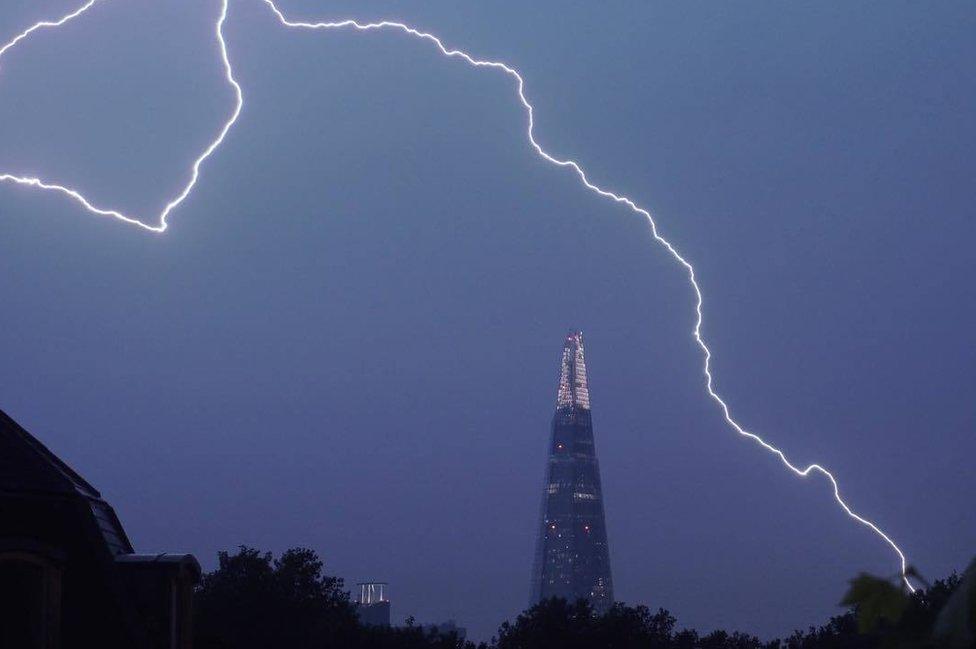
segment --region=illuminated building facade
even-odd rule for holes
[[[362,582],[357,584],[360,588],[360,593],[356,607],[357,613],[361,623],[368,626],[380,626],[389,627],[391,623],[391,604],[386,595],[387,582]]]
[[[566,337],[563,349],[555,415],[553,419],[538,539],[532,578],[532,605],[547,598],[560,597],[572,602],[581,599],[587,599],[598,613],[604,612],[613,604],[613,590],[599,468],[595,450],[582,333],[574,332]]]

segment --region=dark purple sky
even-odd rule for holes
[[[286,33],[256,0],[233,0],[226,34],[247,101],[240,121],[162,237],[91,216],[61,198],[0,185],[0,405],[98,486],[116,507],[139,551],[191,550],[210,568],[217,552],[243,543],[274,551],[310,545],[347,580],[389,580],[396,618],[456,619],[482,638],[525,606],[561,341],[570,327],[584,330],[617,597],[673,610],[682,624],[783,634],[833,615],[848,578],[861,570],[894,575],[898,566],[890,548],[839,512],[823,479],[796,480],[777,460],[730,430],[704,392],[699,351],[690,336],[694,303],[684,274],[650,238],[641,219],[582,190],[571,174],[542,163],[525,145],[524,120],[507,77],[441,59],[432,48],[397,34]],[[706,298],[705,334],[714,349],[717,385],[740,421],[784,448],[797,463],[818,461],[833,469],[852,505],[895,537],[925,576],[937,577],[965,565],[973,554],[976,432],[974,197],[976,9],[971,2],[782,4],[626,3],[377,3],[280,0],[295,17],[400,19],[441,34],[447,43],[518,66],[538,112],[538,136],[553,153],[580,158],[596,180],[654,209],[662,231],[695,263]],[[185,181],[187,166],[232,107],[211,34],[218,2],[106,2],[81,20],[17,49],[0,65],[0,170],[33,173],[85,187],[98,202],[150,215]],[[18,0],[0,5],[0,41],[74,3]]]

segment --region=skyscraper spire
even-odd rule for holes
[[[557,408],[578,406],[587,410],[590,408],[586,369],[584,354],[583,338],[581,332],[573,332],[568,334],[564,343],[559,385],[557,396]]]
[[[604,612],[613,604],[613,592],[599,468],[595,450],[582,333],[573,331],[565,339],[560,370],[555,413],[553,419],[537,546],[532,578],[532,603],[557,596],[570,601],[588,599],[597,612]]]

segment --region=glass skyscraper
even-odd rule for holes
[[[587,599],[598,613],[604,612],[613,604],[613,592],[599,468],[595,449],[582,333],[574,332],[567,335],[563,348],[555,413],[553,418],[537,545],[532,578],[532,604],[555,596],[573,602],[579,599]]]

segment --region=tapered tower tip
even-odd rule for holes
[[[582,332],[574,331],[565,336],[556,409],[553,418],[537,545],[532,577],[532,604],[555,596],[570,602],[586,598],[598,613],[605,613],[614,601],[601,482],[594,440]]]
[[[584,350],[583,335],[581,331],[572,331],[566,337],[564,345],[560,371],[559,385],[557,393],[557,408],[574,407],[589,409],[590,405]]]

